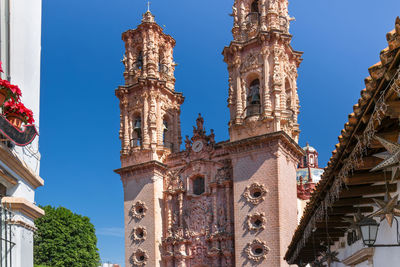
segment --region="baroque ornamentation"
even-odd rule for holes
[[[130,212],[132,216],[133,217],[137,219],[142,219],[146,214],[147,209],[148,209],[144,202],[140,201],[137,201],[132,207],[130,211]]]
[[[146,266],[144,265],[146,265],[149,258],[147,252],[139,248],[135,253],[133,253],[130,259],[132,265],[136,267]]]
[[[241,70],[243,71],[247,71],[253,69],[255,69],[259,67],[259,62],[258,55],[256,54],[250,53],[245,59],[243,63],[242,62]]]
[[[246,200],[254,205],[256,205],[263,201],[265,199],[265,195],[269,192],[268,191],[265,187],[265,186],[258,183],[254,183],[248,186],[247,186],[243,195],[246,199]]]
[[[259,231],[264,230],[266,226],[266,222],[265,213],[254,213],[256,214],[248,215],[247,218],[247,226],[249,231]]]
[[[269,248],[266,243],[258,239],[255,239],[252,243],[248,243],[247,248],[246,246],[245,252],[249,260],[250,260],[254,262],[259,262],[265,259],[266,259],[268,253],[270,249]]]
[[[147,231],[145,227],[138,226],[140,227],[135,227],[132,232],[132,240],[137,241],[142,241],[146,240],[147,235]]]
[[[171,192],[169,193],[183,192],[184,190],[184,184],[180,176],[180,170],[176,170],[168,172],[166,182],[166,191]]]

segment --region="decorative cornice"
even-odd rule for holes
[[[14,172],[33,186],[34,190],[36,188],[44,185],[44,180],[33,172],[28,166],[9,150],[10,149],[1,144],[0,147],[0,161],[2,162]]]
[[[132,176],[133,175],[140,173],[144,173],[154,171],[159,171],[160,173],[164,173],[167,169],[166,165],[160,162],[156,161],[150,161],[148,162],[139,164],[121,168],[119,169],[114,170],[114,172],[115,172],[121,175],[121,176],[129,172]]]
[[[39,218],[45,215],[45,214],[44,210],[43,210],[32,203],[23,198],[13,197],[3,197],[1,200],[1,204],[6,207],[13,211],[17,211],[22,213],[30,218],[34,220]]]
[[[358,251],[342,261],[342,263],[343,263],[348,266],[354,266],[361,263],[365,261],[368,261],[369,263],[373,263],[372,262],[375,250],[375,248],[371,247],[369,248],[364,248]]]
[[[284,131],[280,131],[257,136],[244,139],[232,142],[225,143],[221,145],[226,148],[231,154],[236,154],[264,148],[267,146],[275,145],[279,145],[278,141],[282,141],[292,152],[296,156],[299,158],[304,155],[304,152],[300,146],[288,135]],[[272,142],[275,141],[275,143]]]

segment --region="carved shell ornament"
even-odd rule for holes
[[[248,186],[247,186],[243,194],[243,195],[246,199],[246,200],[254,205],[256,205],[263,201],[264,200],[266,195],[268,192],[264,185],[258,183],[254,183]]]
[[[247,254],[248,259],[254,262],[259,262],[265,259],[266,259],[268,253],[270,249],[269,248],[266,243],[258,239],[255,239],[252,243],[248,243],[246,248],[245,250],[246,256]]]
[[[140,201],[137,201],[132,207],[130,211],[132,217],[133,217],[137,219],[142,219],[146,214],[147,209],[148,209],[144,202]]]
[[[146,240],[147,235],[147,231],[145,227],[138,226],[140,227],[135,227],[132,232],[132,240],[137,241],[142,241]]]
[[[248,230],[251,231],[260,231],[264,230],[266,226],[266,222],[265,213],[254,213],[256,214],[248,215],[247,218],[247,222]]]
[[[137,267],[145,266],[146,265],[149,258],[147,252],[139,248],[135,253],[133,253],[130,259],[131,264],[136,267]]]

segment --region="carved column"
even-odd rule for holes
[[[179,114],[179,110],[176,110],[176,112],[173,118],[174,122],[173,126],[174,125],[175,126],[173,130],[173,139],[172,137],[173,143],[173,152],[179,152]]]
[[[231,211],[231,207],[230,190],[230,186],[231,182],[229,181],[225,181],[224,186],[225,186],[225,190],[226,208],[226,222],[227,226],[226,231],[229,233],[233,232],[232,231]]]
[[[123,109],[123,131],[123,152],[126,153],[129,151],[129,127],[128,108],[128,104],[126,98],[126,97],[124,94],[122,102],[123,101],[122,105]]]
[[[236,72],[235,70],[236,76],[236,119],[235,117],[236,123],[240,123],[241,121],[243,111],[242,100],[242,89],[240,73],[240,65],[236,65]]]
[[[145,148],[149,148],[148,147],[150,143],[150,138],[148,129],[149,125],[148,126],[149,111],[149,107],[148,103],[149,99],[147,94],[145,94],[144,97],[144,101],[143,105],[144,105],[142,117],[142,124],[143,144]]]
[[[261,29],[263,31],[267,31],[267,10],[268,0],[262,0],[261,3],[261,19],[260,17]]]
[[[183,192],[179,192],[178,196],[178,200],[179,216],[179,227],[183,227]]]
[[[132,147],[133,134],[134,122],[133,114],[129,113],[129,110],[128,112],[128,123],[129,139],[129,147]]]
[[[270,95],[270,70],[269,57],[269,53],[268,46],[265,46],[265,47],[262,52],[264,64],[263,65],[263,74],[264,80],[263,87],[264,85],[263,98],[264,98],[263,105],[263,112],[264,117],[268,117],[271,116],[272,110],[272,105]]]

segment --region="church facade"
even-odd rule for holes
[[[296,168],[304,153],[298,144],[299,126],[297,120],[299,108],[296,80],[302,53],[293,50],[290,44],[288,0],[236,0],[233,5],[233,41],[222,50],[229,74],[229,90],[228,105],[230,114],[229,129],[230,139],[216,144],[214,131],[206,132],[204,118],[199,114],[193,129],[193,135],[184,137],[184,150],[181,150],[180,107],[184,100],[183,94],[175,91],[173,49],[176,41],[163,31],[149,10],[144,14],[141,24],[135,29],[126,31],[122,36],[126,50],[123,61],[125,84],[115,91],[120,101],[121,168],[115,171],[121,176],[124,190],[125,243],[125,266],[201,267],[214,266],[288,266],[283,257],[297,225],[297,193]]]

